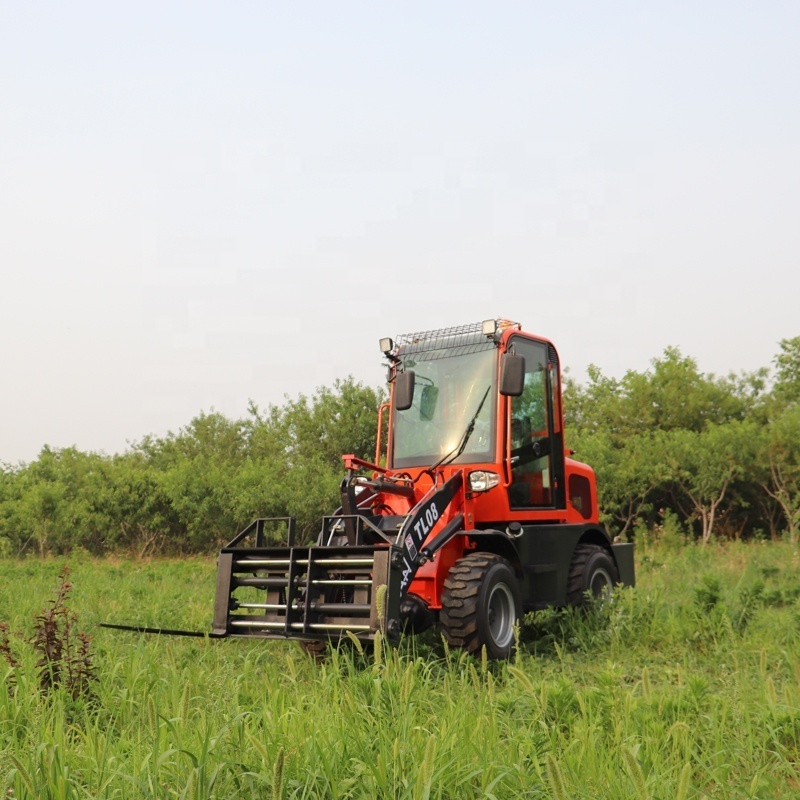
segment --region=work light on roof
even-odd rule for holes
[[[386,355],[389,355],[394,349],[394,343],[392,339],[388,337],[380,338],[380,351]]]
[[[495,334],[497,329],[497,323],[495,319],[490,319],[482,322],[482,334],[488,338],[492,338]]]

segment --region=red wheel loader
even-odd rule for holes
[[[633,544],[613,543],[599,521],[593,469],[570,458],[565,448],[559,358],[552,342],[523,332],[517,322],[490,320],[475,324],[408,334],[380,341],[388,366],[390,400],[379,412],[375,463],[345,454],[340,507],[323,520],[314,545],[296,543],[293,518],[257,519],[220,551],[212,636],[287,638],[320,643],[350,635],[369,642],[380,631],[391,642],[437,623],[450,645],[497,659],[508,658],[514,647],[514,626],[525,612],[550,606],[580,605],[588,595],[606,596],[616,584],[634,584]],[[283,544],[275,547],[276,530],[284,530]]]

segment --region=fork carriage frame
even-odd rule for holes
[[[360,639],[371,640],[379,630],[394,639],[399,635],[399,611],[402,556],[400,546],[387,542],[376,545],[362,543],[369,520],[355,519],[356,539],[355,544],[298,546],[294,545],[294,520],[290,518],[263,518],[256,521],[221,550],[218,560],[217,586],[212,631],[218,636],[327,640],[340,638],[349,632]],[[289,531],[287,546],[267,546],[264,541],[264,528],[273,523],[287,523]],[[256,601],[237,597],[240,588],[257,590],[264,595]],[[332,528],[331,520],[343,520],[338,518],[326,518],[326,528]]]

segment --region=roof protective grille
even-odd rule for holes
[[[419,354],[423,360],[433,360],[439,358],[445,358],[490,349],[496,346],[497,334],[488,337],[484,331],[484,321],[433,330],[402,334],[395,339],[395,347],[399,355]],[[500,333],[508,327],[520,328],[520,324],[502,320],[496,320],[497,333]]]

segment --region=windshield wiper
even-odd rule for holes
[[[481,411],[491,389],[491,383],[487,388],[476,411],[472,417],[460,440],[459,445],[444,456],[435,464],[429,469],[434,470],[440,466],[449,464],[463,453],[470,438],[474,430],[477,419]]]

